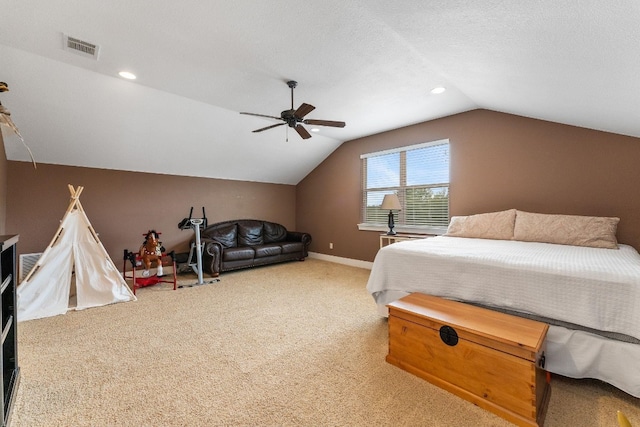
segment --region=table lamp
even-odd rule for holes
[[[384,198],[380,209],[389,210],[388,218],[388,222],[389,230],[386,235],[395,235],[396,233],[394,230],[394,221],[393,210],[401,210],[401,205],[399,200],[397,194],[388,194],[384,196]]]

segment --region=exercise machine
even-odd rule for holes
[[[218,278],[209,280],[205,282],[203,279],[202,266],[202,254],[204,249],[204,245],[201,241],[201,230],[205,229],[207,225],[207,220],[204,207],[202,208],[203,212],[203,218],[192,218],[193,211],[193,207],[191,207],[189,217],[179,222],[178,227],[180,230],[193,229],[195,233],[195,241],[191,245],[187,263],[198,276],[198,281],[194,284],[182,285],[178,286],[179,288],[196,286],[211,283],[220,282]],[[194,254],[196,259],[194,260]]]

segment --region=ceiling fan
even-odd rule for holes
[[[339,121],[304,119],[304,117],[316,108],[312,105],[304,103],[294,110],[294,90],[297,85],[296,81],[291,80],[286,83],[291,90],[291,109],[282,111],[280,117],[267,115],[244,112],[240,112],[240,114],[270,118],[283,121],[283,123],[279,123],[252,131],[255,133],[284,125],[294,128],[303,139],[307,139],[311,137],[308,131],[301,124],[337,127],[341,128],[345,126],[345,122]]]

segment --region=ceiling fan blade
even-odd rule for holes
[[[262,117],[270,118],[280,120],[283,118],[274,116],[260,114],[244,112],[240,112],[240,114],[247,115]]]
[[[295,129],[298,133],[303,139],[308,139],[312,137],[304,127],[300,125],[296,125],[295,128]]]
[[[315,107],[314,106],[309,104],[304,103],[294,112],[294,116],[298,119],[301,119],[315,109]]]
[[[284,125],[286,123],[280,123],[272,125],[262,128],[252,131],[254,133],[260,132],[266,130],[280,126]]]
[[[308,119],[303,121],[304,124],[315,125],[327,126],[336,127],[341,127],[339,128],[345,127],[346,123],[341,121],[334,121],[320,120]]]

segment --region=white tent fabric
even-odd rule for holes
[[[77,191],[69,186],[72,196],[71,203],[54,238],[29,274],[17,288],[17,321],[24,321],[63,314],[74,307],[69,306],[72,272],[76,273],[76,293],[77,303],[75,309],[80,310],[119,302],[134,301],[136,298],[109,256],[92,227],[78,199],[83,187],[78,187]]]

